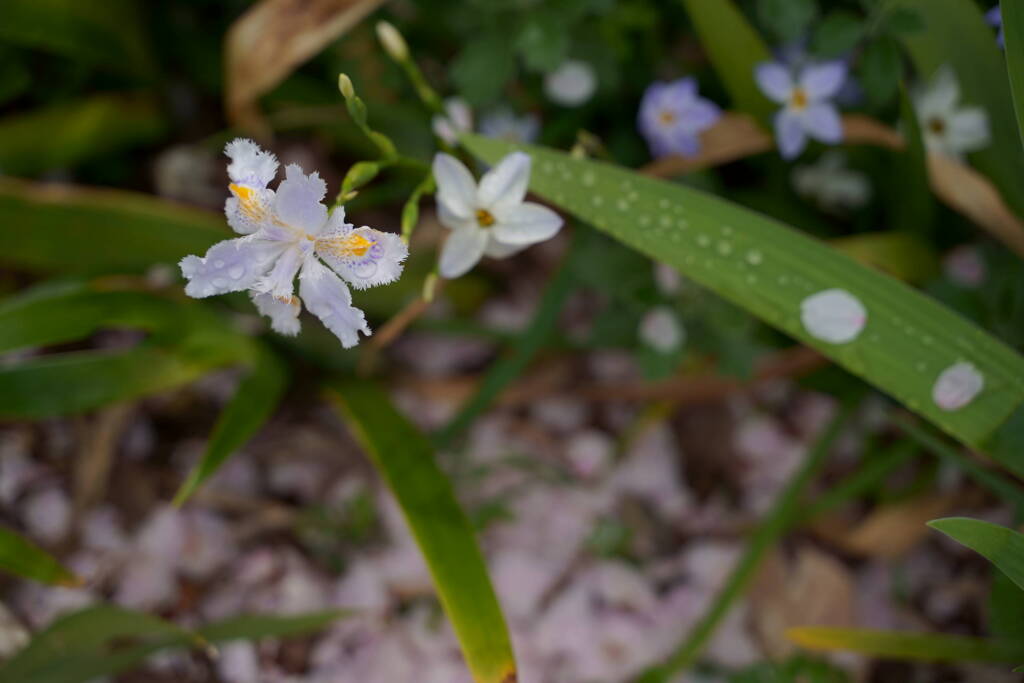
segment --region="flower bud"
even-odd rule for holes
[[[393,59],[400,62],[405,61],[408,57],[409,53],[407,44],[400,32],[391,24],[385,21],[379,21],[376,26],[376,30],[378,38],[385,49]]]
[[[349,77],[345,73],[340,73],[338,79],[338,86],[341,93],[347,100],[354,96],[354,87]]]

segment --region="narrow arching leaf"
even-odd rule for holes
[[[210,212],[187,208],[138,193],[67,186],[37,184],[0,177],[0,264],[20,269],[52,272],[139,271],[155,264],[166,264],[173,267],[187,254],[202,254],[214,243],[228,236],[227,228],[222,217]]]
[[[0,119],[0,166],[6,174],[35,175],[49,170],[74,166],[78,163],[158,139],[166,129],[165,118],[154,99],[119,95],[100,95]]]
[[[1006,201],[1019,216],[1024,214],[1024,195],[1019,190],[1020,177],[1024,177],[1024,156],[1014,114],[1005,61],[996,43],[993,30],[987,23],[977,3],[972,0],[887,0],[888,9],[903,8],[915,11],[925,23],[926,29],[901,36],[921,78],[930,78],[938,69],[947,64],[953,68],[960,86],[963,103],[984,107],[989,118],[992,139],[989,146],[969,156],[977,168],[990,177]]]
[[[1005,51],[1010,84],[1018,125],[1018,132],[1024,144],[1024,7],[1016,0],[1001,0],[1000,8],[1005,41]]]
[[[97,605],[59,618],[43,631],[37,634],[23,650],[0,667],[0,680],[22,683],[78,683],[121,672],[140,663],[152,653],[170,646],[189,646],[203,643],[195,635],[158,617],[109,605]]]
[[[900,230],[928,236],[934,214],[934,205],[929,185],[928,166],[928,158],[916,112],[905,88],[900,88],[900,119],[905,145],[897,159],[894,177],[899,183],[899,193],[891,202],[894,214],[892,222]]]
[[[507,628],[470,523],[456,500],[451,484],[435,462],[433,450],[428,440],[393,407],[386,394],[373,383],[362,381],[335,383],[332,393],[348,425],[357,436],[396,498],[430,569],[438,594],[459,640],[468,665],[477,683],[511,683],[516,680],[516,668]]]
[[[766,123],[777,106],[759,91],[754,78],[754,69],[758,63],[769,60],[771,55],[758,34],[731,0],[682,0],[695,27],[702,44],[731,97],[735,108],[754,116]]]
[[[0,5],[0,41],[51,51],[83,63],[100,65],[125,73],[146,75],[152,72],[154,62],[149,47],[150,43],[143,30],[139,4],[134,0],[104,0],[100,2],[82,2],[78,0],[4,0]]]
[[[1024,643],[1019,642],[937,634],[869,630],[865,629],[818,627],[801,627],[787,630],[786,636],[794,643],[808,649],[829,651],[834,650],[851,651],[878,657],[932,661],[979,661],[1016,663],[1024,659]]]
[[[64,567],[53,557],[20,535],[7,529],[0,527],[0,570],[39,582],[58,585],[73,586],[81,583],[80,579]]]
[[[26,348],[46,346],[83,338],[104,327],[126,327],[153,331],[175,325],[182,320],[181,306],[166,299],[137,291],[102,291],[90,284],[79,281],[42,284],[0,303],[0,353]]]
[[[671,679],[672,675],[693,663],[737,599],[741,596],[752,578],[764,554],[780,537],[794,521],[805,488],[825,462],[831,447],[852,412],[852,402],[832,421],[807,455],[801,466],[775,500],[771,509],[752,534],[748,544],[709,608],[689,632],[684,640],[663,665],[647,671],[640,679],[640,683],[663,683]]]
[[[959,517],[934,520],[928,523],[929,526],[949,536],[958,542],[974,550],[989,560],[1021,588],[1024,589],[1024,535],[1011,529],[979,520]]]
[[[216,367],[230,364],[234,361],[226,352],[207,356],[190,356],[179,349],[148,346],[120,352],[83,352],[44,357],[0,369],[0,418],[34,419],[85,412],[115,402],[144,396],[191,382]]]
[[[647,177],[604,163],[579,159],[537,146],[521,146],[477,136],[465,136],[463,141],[472,152],[490,164],[517,148],[533,156],[530,190],[631,247],[669,265],[802,342],[818,350],[853,373],[876,385],[966,444],[984,449],[993,444],[1009,416],[1024,402],[1024,358],[971,323],[922,294],[777,221],[695,189]],[[802,314],[802,304],[812,295],[839,288],[860,300],[866,312],[865,326],[846,343],[832,343],[810,332]],[[938,406],[933,395],[940,375],[956,363],[970,363],[982,377],[983,387],[970,401],[953,411]],[[1008,466],[1024,471],[1011,453],[1000,450],[992,455]]]
[[[336,609],[296,615],[249,614],[232,617],[198,628],[195,633],[210,643],[217,643],[235,640],[253,640],[265,638],[276,638],[300,635],[318,630],[339,619],[352,614],[349,610]]]
[[[238,449],[244,445],[261,427],[276,407],[286,383],[286,373],[282,362],[269,350],[261,348],[257,354],[253,366],[240,382],[233,397],[219,418],[202,458],[194,467],[176,495],[174,501],[175,505],[181,505]]]
[[[193,632],[147,614],[109,605],[97,605],[59,618],[49,627],[35,636],[26,648],[0,667],[0,680],[22,683],[82,683],[106,676],[112,676],[137,666],[154,653],[170,649],[206,647],[219,642],[302,635],[319,629],[348,613],[344,610],[330,610],[306,614],[284,616],[255,614],[236,616],[204,626]]]

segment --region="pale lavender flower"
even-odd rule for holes
[[[1005,31],[1002,20],[1000,5],[996,5],[989,10],[986,14],[986,19],[989,23],[989,24],[998,29],[997,43],[1001,47],[1005,47]]]
[[[686,156],[694,156],[700,152],[700,134],[715,124],[721,116],[720,108],[712,102],[699,96],[697,82],[692,76],[669,82],[655,82],[648,87],[642,99],[638,119],[638,128],[647,141],[653,156],[659,157],[675,154]]]
[[[515,143],[528,143],[535,140],[539,132],[540,121],[535,114],[529,113],[519,116],[509,109],[505,108],[500,108],[491,111],[481,119],[479,130],[485,136]]]
[[[937,151],[955,159],[960,159],[967,153],[978,151],[991,143],[991,133],[988,113],[982,106],[961,106],[960,101],[960,89],[956,74],[948,64],[938,69],[930,81],[914,92],[914,102],[925,145],[931,151]]]
[[[357,228],[346,222],[343,206],[329,213],[323,202],[327,185],[316,172],[307,176],[297,164],[290,165],[276,191],[266,187],[277,173],[278,159],[249,140],[237,139],[227,145],[225,151],[232,161],[228,168],[231,196],[224,205],[229,225],[244,237],[219,242],[210,248],[204,257],[186,256],[179,264],[187,281],[186,294],[197,299],[237,291],[248,291],[259,312],[270,317],[273,330],[286,335],[296,335],[300,327],[298,319],[302,301],[294,293],[294,279],[299,276],[299,292],[308,307],[339,339],[346,348],[358,343],[359,333],[371,334],[362,311],[351,305],[351,294],[346,283],[361,289],[391,282],[399,278],[408,249],[398,236],[366,227]]]
[[[778,62],[767,62],[759,64],[755,69],[755,76],[758,86],[769,98],[784,106],[776,113],[774,122],[776,138],[781,154],[785,159],[795,158],[804,150],[808,137],[827,144],[838,144],[843,138],[842,123],[837,109],[831,101],[841,89],[846,79],[847,67],[841,60],[806,66],[794,72]]]

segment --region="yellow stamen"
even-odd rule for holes
[[[670,126],[674,123],[676,118],[675,113],[669,110],[662,110],[659,114],[659,119],[662,124],[666,126]]]
[[[475,214],[479,227],[491,227],[496,221],[492,214],[488,211],[484,209],[478,209]]]
[[[247,186],[230,183],[229,190],[239,199],[239,209],[246,217],[255,222],[262,220],[264,213],[264,209],[259,202],[258,196],[253,189]]]
[[[934,134],[938,135],[942,135],[945,131],[946,124],[944,120],[940,118],[936,117],[931,119],[928,123],[928,127]]]
[[[325,251],[338,258],[359,257],[364,257],[372,246],[376,245],[376,241],[371,240],[360,234],[354,232],[344,237],[322,238],[315,241],[316,249]]]
[[[801,110],[807,107],[808,103],[809,103],[807,95],[804,89],[799,87],[793,89],[791,96],[791,105],[794,109]]]

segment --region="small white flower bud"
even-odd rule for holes
[[[345,73],[340,73],[338,79],[338,86],[341,93],[346,99],[348,99],[354,96],[354,87],[349,77]]]
[[[391,24],[386,21],[379,21],[376,26],[377,37],[390,56],[397,61],[404,61],[408,59],[409,53],[407,44],[400,32]]]

